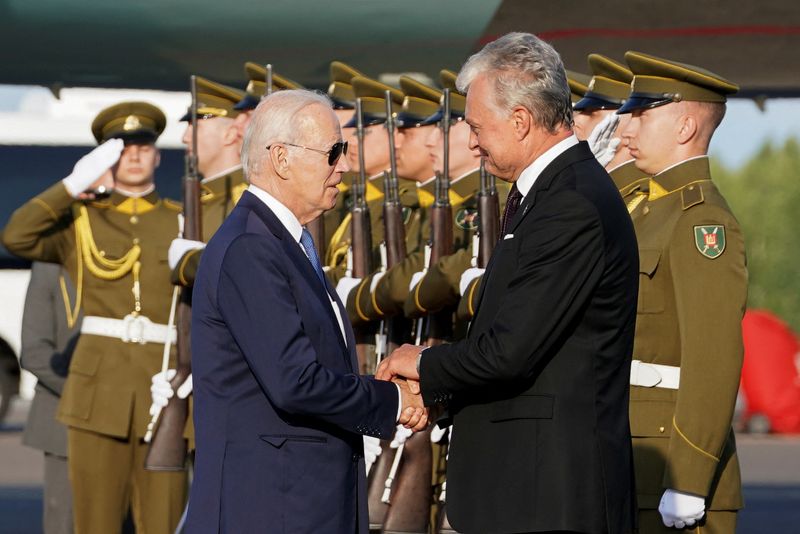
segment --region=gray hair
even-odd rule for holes
[[[479,74],[486,73],[494,80],[493,106],[502,112],[509,112],[519,105],[531,112],[537,125],[553,134],[561,127],[571,127],[573,123],[570,93],[565,70],[561,58],[553,47],[532,34],[516,32],[507,34],[488,44],[481,50],[470,57],[462,68],[457,78],[457,88],[464,93]]]
[[[332,109],[332,103],[329,97],[318,92],[302,89],[277,91],[263,99],[253,112],[253,116],[245,131],[241,152],[241,159],[245,176],[248,180],[251,175],[257,173],[259,165],[268,152],[265,148],[273,143],[281,142],[288,143],[297,143],[303,141],[302,137],[305,132],[305,121],[302,121],[302,113],[308,106],[321,105]]]

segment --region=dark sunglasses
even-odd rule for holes
[[[347,154],[348,146],[348,142],[338,142],[333,144],[330,150],[326,151],[322,150],[295,144],[283,142],[284,145],[291,146],[313,151],[328,156],[328,166],[335,166],[340,157]],[[272,145],[270,145],[265,148],[269,150]]]

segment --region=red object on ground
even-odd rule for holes
[[[763,310],[748,310],[744,316],[742,327],[745,355],[742,373],[742,390],[747,402],[747,416],[760,413],[769,419],[772,431],[776,433],[800,433],[800,368],[800,341],[786,324],[770,312]]]

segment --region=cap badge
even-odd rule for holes
[[[139,119],[136,115],[129,115],[126,119],[122,129],[127,132],[137,130],[141,128],[141,123]]]

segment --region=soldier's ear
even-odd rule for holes
[[[156,148],[155,155],[155,168],[157,168],[160,166],[161,158],[160,150]]]
[[[685,144],[696,138],[698,131],[698,124],[697,117],[692,114],[685,114],[680,117],[678,123],[677,140],[679,144]]]

